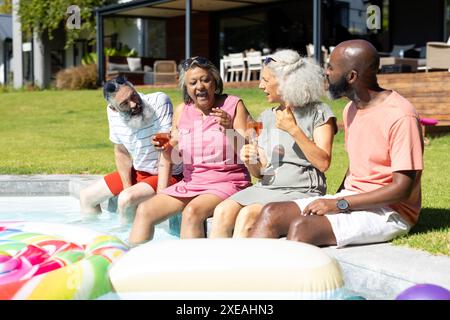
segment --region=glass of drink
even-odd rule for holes
[[[249,137],[250,143],[253,144],[257,145],[257,139],[260,134],[262,129],[263,129],[263,123],[258,121],[256,121],[251,118],[250,117],[247,121],[247,133]]]
[[[156,133],[153,139],[154,141],[158,142],[158,147],[165,149],[168,146],[171,136],[169,132],[158,132],[160,133]]]

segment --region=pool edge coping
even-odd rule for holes
[[[444,272],[450,269],[450,257],[433,255],[427,252],[402,246],[394,246],[389,243],[381,243],[362,246],[357,246],[338,249],[331,247],[321,249],[340,263],[346,285],[351,291],[368,293],[369,299],[393,299],[402,291],[415,284],[424,283],[433,283],[444,287],[450,290],[450,272]],[[0,196],[72,196],[78,199],[80,190],[90,182],[102,177],[102,175],[0,175]]]

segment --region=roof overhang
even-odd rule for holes
[[[123,3],[101,7],[95,10],[102,16],[112,16],[116,15],[125,16],[132,18],[153,17],[158,18],[171,18],[185,15],[185,6],[186,0],[136,0]],[[192,0],[192,13],[203,12],[210,12],[241,8],[257,5],[283,1],[284,0]]]

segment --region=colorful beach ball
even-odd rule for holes
[[[405,290],[397,296],[396,300],[450,300],[450,291],[440,286],[432,284],[419,284],[411,287]]]

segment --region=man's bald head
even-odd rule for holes
[[[342,42],[332,51],[337,61],[347,72],[351,70],[356,70],[361,81],[367,82],[371,82],[376,79],[376,75],[379,68],[379,56],[377,51],[371,43],[365,40],[356,39]]]

